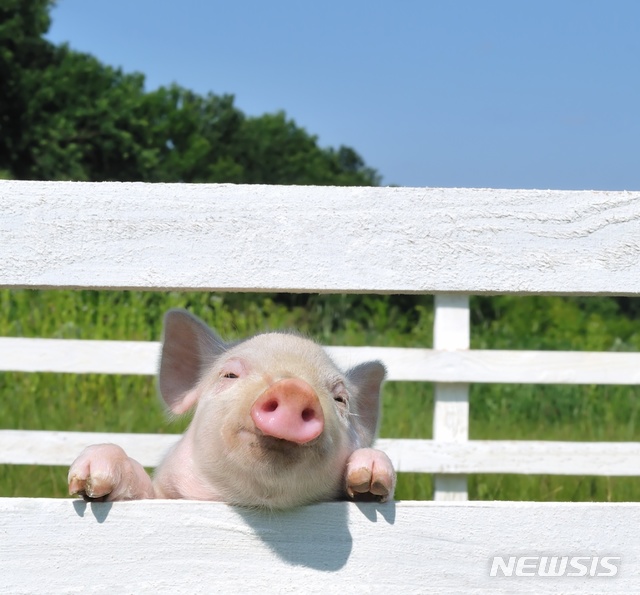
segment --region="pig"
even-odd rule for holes
[[[294,332],[268,332],[234,343],[226,343],[202,321],[184,310],[171,310],[165,315],[163,344],[158,379],[159,391],[170,412],[177,415],[193,410],[193,418],[180,440],[167,454],[151,478],[141,465],[114,443],[88,446],[71,465],[68,476],[69,492],[91,500],[123,500],[157,498],[223,501],[238,506],[273,509],[286,509],[315,502],[346,498],[362,500],[386,501],[393,498],[396,476],[388,455],[372,447],[378,425],[381,387],[386,368],[378,361],[366,362],[342,373],[319,345]]]

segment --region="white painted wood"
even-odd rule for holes
[[[433,439],[435,443],[463,443],[468,440],[469,430],[469,386],[458,380],[454,383],[436,383],[434,387],[434,404]],[[434,331],[434,350],[468,350],[470,345],[470,324],[469,297],[465,295],[444,295],[435,296]],[[466,477],[459,475],[435,475],[434,480],[434,500],[468,500]]]
[[[634,476],[640,475],[640,442],[608,442],[509,441],[473,440],[459,443],[416,439],[378,439],[376,446],[388,453],[396,469],[403,472],[446,474],[487,473]],[[168,449],[179,439],[179,435],[171,434],[162,435],[14,430],[0,430],[0,464],[35,464],[68,466],[85,447],[92,444],[111,442],[121,445],[128,454],[147,467],[156,467]]]
[[[381,360],[386,364],[389,381],[539,384],[575,384],[640,385],[640,354],[621,352],[587,352],[476,350],[452,352],[417,348],[360,347],[332,347],[325,348],[336,362],[345,368],[370,360]],[[156,342],[53,339],[0,337],[0,371],[91,373],[155,375],[159,360],[160,344]]]
[[[473,440],[457,443],[450,443],[425,440],[393,439],[379,439],[376,445],[387,453],[401,471],[414,472],[457,474],[482,473],[576,475],[615,476],[640,476],[640,442],[574,442],[552,441],[496,440]]]
[[[443,350],[468,350],[470,346],[470,328],[469,295],[436,295],[434,305],[435,310],[434,319],[434,349]]]
[[[0,464],[21,464],[56,465],[69,466],[85,447],[93,444],[108,443],[118,444],[132,457],[147,467],[154,467],[158,465],[169,448],[177,442],[180,436],[175,434],[110,433],[92,432],[18,430],[0,430]]]
[[[5,338],[0,338],[0,370],[7,371],[118,374],[133,374],[152,375],[156,374],[160,359],[160,342],[128,341],[112,341],[26,338]]]
[[[259,593],[472,593],[476,594],[525,593],[625,594],[637,592],[640,577],[639,504],[620,504],[399,502],[386,504],[325,503],[278,514],[233,508],[220,503],[177,501],[147,501],[91,504],[69,499],[18,499],[0,499],[0,589],[1,593]],[[493,556],[616,556],[616,577],[490,577]]]
[[[0,287],[54,287],[309,291],[334,292],[516,293],[609,294],[640,295],[640,192],[399,188],[346,188],[239,185],[41,182],[0,181]]]

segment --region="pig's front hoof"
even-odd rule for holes
[[[372,500],[382,502],[392,499],[395,487],[396,476],[391,461],[384,452],[370,448],[365,448],[354,451],[347,462],[346,481],[346,490],[349,497],[358,500]]]
[[[128,476],[132,474],[130,468],[132,464],[123,449],[116,445],[110,444],[102,444],[87,447],[71,465],[68,476],[69,495],[79,495],[86,500],[95,501],[126,499],[127,485]]]

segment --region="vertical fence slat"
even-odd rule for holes
[[[436,383],[434,393],[434,407],[433,440],[444,442],[462,442],[468,440],[469,418],[469,385],[460,383]],[[465,295],[442,294],[435,296],[434,338],[434,350],[465,350],[470,348],[470,329],[469,296]],[[434,500],[467,500],[467,478],[462,475],[435,475],[434,480]]]

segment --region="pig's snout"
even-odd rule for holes
[[[316,438],[322,433],[324,426],[324,416],[318,397],[310,385],[301,379],[284,379],[273,384],[256,400],[251,409],[251,416],[257,428],[266,435],[282,439],[299,444],[304,444]]]

